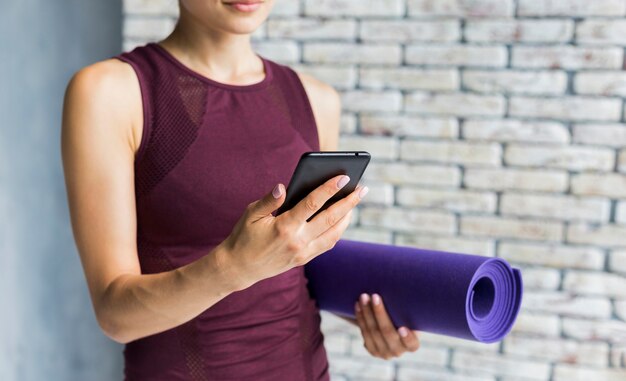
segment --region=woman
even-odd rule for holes
[[[319,311],[308,293],[302,265],[333,247],[349,224],[352,210],[368,190],[361,186],[307,223],[307,219],[346,182],[340,175],[329,180],[291,210],[275,218],[272,214],[285,200],[285,186],[302,151],[338,149],[340,102],[337,92],[324,83],[253,53],[249,35],[265,21],[274,1],[179,0],[180,17],[174,31],[163,41],[152,43],[81,69],[69,82],[65,100],[62,136],[62,151],[73,229],[97,319],[104,332],[116,342],[125,343],[125,377],[129,380],[328,380],[328,363],[319,326]],[[356,324],[360,328],[366,349],[375,356],[387,359],[418,348],[417,332],[393,326],[378,295],[365,295],[355,304]]]

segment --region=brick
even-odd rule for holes
[[[345,19],[330,19],[308,18],[281,18],[279,19],[269,19],[267,22],[268,37],[273,38],[296,39],[300,40],[335,39],[346,39],[351,40],[357,37],[357,25],[355,20]]]
[[[328,354],[337,355],[335,354],[345,355],[349,354],[350,346],[350,336],[346,334],[338,334],[336,333],[331,335],[325,335],[324,340],[324,346]]]
[[[422,114],[444,115],[448,115],[464,117],[479,116],[503,116],[505,111],[505,99],[500,95],[481,95],[466,93],[441,93],[413,92],[405,96],[405,110],[408,112],[414,112]]]
[[[560,98],[541,98],[517,96],[513,96],[510,101],[509,110],[511,116],[518,117],[558,119],[574,121],[618,121],[621,117],[621,100],[614,98],[598,98],[579,96],[572,96]]]
[[[626,369],[609,369],[587,368],[575,365],[556,364],[554,370],[554,381],[587,381],[591,380],[614,381],[623,381],[626,377]]]
[[[461,216],[460,227],[461,235],[465,236],[484,237],[494,237],[520,239],[546,241],[561,241],[563,234],[563,225],[558,222],[545,221],[523,220],[490,216]]]
[[[337,334],[348,333],[352,326],[353,325],[343,319],[332,313],[321,309],[320,314],[321,320],[320,327],[324,334]]]
[[[459,41],[461,36],[459,20],[363,20],[360,24],[360,28],[359,37],[364,41],[384,41],[407,42],[423,41],[428,42],[452,42]]]
[[[348,136],[343,135],[339,141],[339,150],[367,150],[372,156],[372,160],[389,159],[396,159],[398,156],[397,140],[395,138],[372,136],[358,136],[360,135]]]
[[[443,367],[446,365],[449,359],[449,350],[445,348],[441,348],[424,346],[423,349],[421,346],[419,352],[407,352],[405,353],[394,361],[400,366],[420,365],[422,364]],[[359,341],[353,341],[353,352],[355,354],[354,349],[359,348],[360,353],[364,353],[365,349],[362,344],[363,340],[357,340]],[[370,357],[371,355],[366,352],[365,356]],[[361,345],[354,345],[357,342]]]
[[[564,94],[567,88],[567,76],[565,72],[561,71],[530,71],[508,70],[503,71],[483,70],[465,70],[463,73],[463,84],[466,89],[477,92],[486,93],[525,94],[538,94],[555,95]]]
[[[618,368],[626,368],[626,344],[621,344],[613,345],[611,351],[611,366]]]
[[[484,375],[470,375],[465,372],[461,373],[446,369],[435,369],[427,368],[422,366],[418,367],[399,366],[397,373],[397,381],[413,381],[417,380],[422,381],[438,381],[442,380],[451,381],[494,381],[495,378]]]
[[[356,17],[367,17],[402,16],[404,13],[404,0],[377,0],[364,2],[351,0],[305,0],[304,5],[304,11],[305,15],[331,17],[343,16]]]
[[[626,145],[626,124],[577,124],[573,126],[573,141],[578,143],[596,145],[604,145],[616,147],[618,148]]]
[[[602,270],[604,267],[605,255],[603,251],[595,247],[550,245],[509,242],[501,242],[498,251],[498,256],[513,263],[518,263],[532,265],[536,265],[559,268]]]
[[[574,80],[574,91],[579,94],[599,95],[612,96],[610,95],[621,96],[626,96],[626,73],[615,71],[585,71],[576,73]]]
[[[610,203],[608,199],[585,197],[575,197],[560,195],[556,196],[552,195],[544,195],[513,193],[504,193],[500,200],[500,210],[502,215],[509,215],[525,217],[539,217],[547,219],[572,220],[581,220],[599,222],[608,221],[610,213]]]
[[[464,180],[464,185],[469,188],[496,190],[524,190],[554,192],[562,192],[566,190],[568,185],[568,176],[565,171],[545,170],[529,170],[508,168],[497,169],[468,168],[465,173]]]
[[[123,13],[126,15],[131,15],[135,14],[142,15],[159,15],[178,16],[179,12],[178,2],[174,2],[169,0],[123,0]]]
[[[621,320],[626,321],[626,300],[622,300],[620,301],[616,301],[615,304],[615,308],[616,314]]]
[[[572,363],[584,365],[599,366],[608,367],[609,347],[607,343],[593,342],[578,342],[574,340],[524,337],[513,335],[509,335],[504,341],[504,353],[532,359],[561,363]]]
[[[364,361],[346,356],[334,355],[332,361],[329,362],[329,371],[335,373],[345,375],[351,378],[373,380],[390,380],[393,376],[394,370],[393,363],[379,358],[371,357],[365,363]]]
[[[397,233],[394,244],[404,246],[412,246],[417,248],[470,254],[488,256],[494,256],[494,244],[493,240],[487,239],[476,239],[464,238],[453,236],[441,236],[425,235]]]
[[[495,211],[497,199],[495,193],[457,190],[427,189],[405,186],[398,188],[397,197],[397,205],[404,206],[437,209],[460,212],[480,212],[491,213]]]
[[[569,41],[573,38],[574,24],[573,20],[566,20],[546,19],[542,20],[526,19],[519,20],[509,19],[498,19],[494,20],[486,19],[471,19],[466,21],[465,30],[465,37],[468,42],[494,42],[509,43],[530,42],[535,43],[544,42],[551,42],[555,43]]]
[[[264,40],[260,41],[250,41],[254,51],[263,56],[282,64],[289,64],[298,62],[300,55],[300,49],[297,43],[293,41],[275,41]]]
[[[516,165],[530,167],[538,167],[562,169],[566,169],[575,171],[590,170],[610,171],[614,166],[614,154],[612,150],[599,148],[580,146],[537,146],[515,145],[511,144],[507,148],[504,155],[505,161],[508,165]]]
[[[404,139],[400,143],[400,159],[406,161],[422,161],[435,162],[481,166],[498,166],[500,163],[501,149],[500,145],[491,143],[470,143],[458,141],[425,141]]]
[[[464,138],[471,140],[483,140],[507,142],[567,143],[568,143],[570,138],[568,129],[563,123],[540,121],[524,121],[512,119],[471,119],[464,122],[462,128]]]
[[[408,0],[408,14],[411,16],[424,17],[436,16],[471,17],[487,17],[512,16],[514,11],[513,0],[439,0],[435,1],[427,0]]]
[[[358,64],[392,64],[396,65],[400,63],[402,53],[399,45],[374,44],[361,44],[334,42],[306,42],[304,45],[303,58],[304,62],[323,63]]]
[[[602,318],[606,319],[610,318],[611,312],[611,304],[609,299],[600,297],[574,296],[568,293],[562,292],[531,292],[524,292],[524,302],[522,305],[522,311],[539,312],[557,314],[570,317]]]
[[[609,257],[609,269],[613,272],[620,273],[626,276],[626,250],[614,250]]]
[[[528,380],[544,380],[549,378],[550,370],[549,364],[545,363],[501,355],[487,354],[477,354],[458,350],[454,352],[452,359],[452,366],[456,369],[463,369],[479,371],[500,376],[515,376],[523,373]]]
[[[362,226],[373,226],[391,229],[401,232],[421,232],[451,234],[456,232],[456,223],[455,216],[449,213],[407,209],[408,208],[386,207],[363,206],[360,217]]]
[[[626,323],[615,320],[589,320],[565,318],[563,320],[563,334],[567,337],[582,340],[599,340],[606,341],[610,343],[623,343],[626,339]]]
[[[263,24],[257,28],[251,35],[251,41],[256,41],[263,40],[267,38],[267,28],[266,24]]]
[[[623,16],[626,12],[626,8],[624,2],[620,0],[596,0],[592,1],[584,0],[563,0],[559,1],[545,0],[520,0],[518,7],[518,16],[564,16],[573,17],[578,16],[582,17],[591,16]]]
[[[380,91],[372,90],[350,90],[341,93],[342,107],[345,111],[362,112],[374,112],[378,111],[385,112],[390,112],[399,111],[402,107],[402,96],[399,91],[387,90]]]
[[[367,196],[361,200],[360,204],[370,204],[393,205],[394,203],[394,190],[392,185],[384,183],[378,182],[368,182],[367,184],[364,182],[359,182],[363,185],[367,185],[369,189]]]
[[[626,201],[621,201],[617,203],[615,221],[619,224],[626,224]]]
[[[355,114],[349,113],[342,113],[340,120],[340,134],[355,134],[357,131],[356,127],[357,123],[357,119]]]
[[[343,375],[335,373],[334,370],[333,371],[329,371],[329,375],[332,380],[343,381],[349,381],[349,379]]]
[[[411,90],[458,90],[460,82],[458,70],[454,69],[421,69],[406,67],[401,67],[397,68],[361,68],[359,74],[359,83],[362,88],[372,88],[376,89],[387,88],[391,88]]]
[[[605,19],[586,19],[577,24],[576,31],[576,41],[580,43],[590,44],[626,45],[626,20],[620,19],[609,20]]]
[[[604,196],[614,198],[626,198],[626,174],[608,173],[604,174],[596,173],[581,173],[572,175],[571,185],[572,193],[581,195]]]
[[[148,41],[144,39],[124,39],[122,45],[122,51],[126,52],[130,52],[131,51],[135,48],[143,45],[147,43]]]
[[[518,45],[512,47],[512,66],[518,68],[546,68],[555,69],[559,68],[572,70],[587,69],[620,69],[622,65],[623,51],[621,48],[609,47],[596,47],[564,45],[558,46],[526,46]]]
[[[524,289],[527,290],[551,290],[553,291],[558,289],[561,279],[559,270],[555,269],[533,268],[522,268],[523,275]]]
[[[270,14],[270,18],[278,17],[293,16],[298,16],[301,11],[301,1],[285,0],[274,0],[274,4],[272,10]]]
[[[357,80],[357,71],[355,67],[351,65],[311,65],[297,64],[289,66],[297,72],[302,72],[310,75],[324,82],[325,82],[338,89],[351,89],[355,87]]]
[[[359,241],[376,243],[389,244],[393,244],[393,232],[389,231],[385,231],[381,229],[377,228],[368,228],[356,227],[354,228],[349,228],[345,230],[343,236],[342,234],[342,239],[354,240]]]
[[[576,243],[597,245],[601,247],[613,247],[626,246],[626,227],[611,225],[600,225],[580,223],[569,225],[567,232],[567,242]]]
[[[607,273],[586,271],[580,271],[568,270],[565,275],[562,289],[583,295],[596,295],[612,297],[626,297],[626,278],[620,275]]]
[[[621,149],[619,152],[618,161],[618,169],[621,173],[622,172],[626,173],[626,147],[625,149]]]
[[[169,17],[150,18],[126,17],[124,20],[123,29],[124,27],[123,34],[125,38],[144,40],[160,40],[166,37],[173,30],[175,23],[174,19]]]
[[[452,347],[459,349],[468,350],[477,353],[496,353],[499,347],[499,343],[481,343],[449,336],[425,332],[420,332],[420,343],[430,347]]]
[[[403,115],[360,115],[360,132],[367,135],[373,134],[384,135],[419,137],[440,138],[456,138],[459,134],[459,128],[457,118],[424,118],[415,116]]]
[[[379,181],[384,181],[395,185],[408,184],[423,185],[443,187],[457,187],[460,183],[461,172],[457,167],[438,165],[412,164],[399,162],[389,163],[378,163],[371,161],[363,176],[363,181],[368,181],[372,180]]]
[[[406,46],[405,60],[407,64],[428,65],[453,66],[480,67],[504,67],[507,63],[507,49],[503,46],[463,45],[445,45],[423,44],[421,45],[414,44]]]
[[[424,346],[426,347],[420,347],[419,352],[407,352],[400,357],[392,360],[394,363],[401,364],[420,364],[440,366],[444,366],[448,360],[449,355],[447,350],[448,349]],[[371,357],[371,355],[366,349],[363,344],[363,338],[358,338],[352,341],[351,346],[351,355],[361,358],[368,361]]]
[[[525,312],[517,316],[515,323],[511,330],[511,334],[520,335],[526,335],[534,337],[558,337],[560,334],[560,321],[558,316],[545,314]]]

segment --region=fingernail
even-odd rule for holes
[[[364,305],[366,305],[369,299],[369,297],[366,293],[362,293],[364,294],[361,294],[361,303]]]
[[[359,194],[359,198],[362,198],[368,193],[369,189],[367,186],[365,186],[360,190]]]
[[[358,302],[356,303],[355,304],[355,308],[357,312],[361,312],[361,308]]]
[[[272,192],[273,197],[277,199],[281,197],[282,192],[280,188],[280,184],[277,184],[274,188]]]
[[[400,327],[398,331],[399,331],[399,333],[402,337],[406,337],[408,334],[408,330],[404,327]]]
[[[374,304],[375,305],[379,305],[380,303],[380,298],[378,294],[373,294],[372,296],[372,300]]]
[[[343,187],[348,183],[350,179],[349,176],[345,175],[344,175],[338,180],[337,184],[338,188],[342,188]]]

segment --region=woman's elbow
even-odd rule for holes
[[[98,324],[102,331],[107,337],[116,342],[122,344],[126,344],[134,340],[134,337],[131,336],[127,329],[124,328],[116,319],[105,313],[96,311],[96,316]]]

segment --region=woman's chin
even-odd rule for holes
[[[227,30],[232,33],[239,34],[250,34],[256,31],[266,20],[268,16],[268,11],[262,8],[257,11],[251,12],[227,11],[225,12],[218,18],[221,29]],[[265,3],[261,6],[265,7]]]

